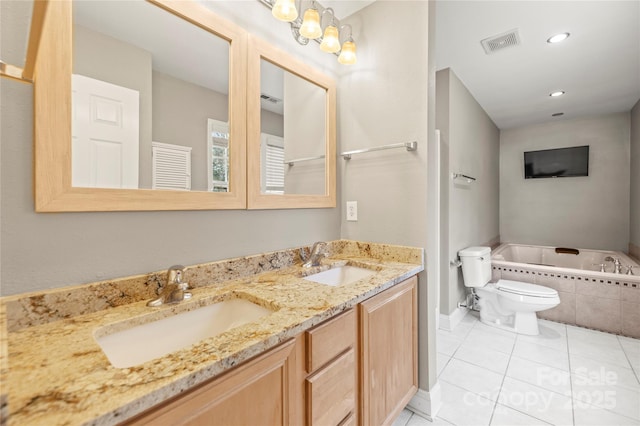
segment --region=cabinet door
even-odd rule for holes
[[[295,361],[294,341],[292,340],[227,373],[167,403],[161,407],[134,419],[130,424],[143,425],[204,425],[208,426],[219,425],[286,425],[290,423],[291,412],[296,409],[290,403],[292,396],[295,377],[294,361]]]
[[[367,300],[359,305],[361,350],[360,362],[361,372],[361,420],[363,425],[384,425],[392,423],[417,390],[417,278],[415,276]]]

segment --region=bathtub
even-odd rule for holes
[[[640,338],[640,267],[632,269],[635,275],[626,275],[627,266],[639,266],[638,262],[622,252],[582,249],[562,250],[555,247],[539,246],[506,243],[501,245],[492,251],[492,280],[505,279],[532,283],[553,288],[558,291],[561,302],[558,306],[550,310],[538,312],[538,316],[542,318],[633,337]],[[608,256],[619,258],[623,266],[621,275],[613,273],[613,263],[603,261]],[[606,263],[605,272],[601,272],[600,264]]]
[[[492,252],[492,260],[521,264],[525,264],[567,269],[575,269],[587,271],[600,271],[600,265],[605,264],[605,272],[613,272],[613,263],[603,261],[607,257],[619,258],[623,266],[622,272],[625,273],[628,266],[635,266],[634,273],[640,275],[640,269],[638,263],[622,252],[598,250],[580,249],[573,249],[565,250],[562,248],[514,244],[503,244]],[[567,253],[573,250],[576,250],[579,254]]]

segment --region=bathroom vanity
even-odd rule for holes
[[[17,424],[180,424],[199,421],[209,424],[387,424],[395,418],[417,390],[417,274],[424,269],[422,249],[338,240],[327,244],[328,255],[318,267],[304,268],[296,249],[188,267],[185,276],[193,288],[191,300],[154,309],[146,306],[149,294],[164,277],[159,273],[3,299],[8,329],[6,360],[9,366],[2,388],[8,395],[8,421]],[[237,299],[245,300],[268,309],[271,313],[160,357],[125,367],[114,367],[95,338],[216,303]],[[333,286],[315,282],[314,277],[327,270],[338,270],[346,266],[370,271],[370,275],[348,282],[339,276]],[[114,307],[105,309],[93,297],[104,300]]]

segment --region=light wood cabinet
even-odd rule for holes
[[[307,413],[307,425],[330,425],[337,426],[348,417],[354,415],[356,411],[356,379],[355,354],[353,349],[350,349],[328,365],[306,379],[307,399],[306,407]]]
[[[359,305],[360,357],[360,415],[361,424],[369,426],[391,424],[410,400],[417,390],[417,278],[415,276],[367,300]]]
[[[338,315],[224,374],[178,396],[128,421],[127,425],[314,425],[325,426],[386,425],[392,423],[417,390],[417,278],[413,277],[369,299],[352,309]]]
[[[127,425],[207,425],[289,425],[297,407],[292,405],[295,375],[295,340],[290,341],[269,351],[233,370],[167,402],[160,407],[131,420]]]
[[[340,425],[350,418],[355,422],[357,418],[357,372],[356,364],[357,342],[357,319],[356,312],[352,309],[306,332],[306,371],[309,375],[305,378],[305,392],[306,396],[305,413],[305,421],[306,425],[336,426]]]

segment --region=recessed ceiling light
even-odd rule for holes
[[[553,112],[552,117],[556,117],[564,115],[564,113],[562,112],[558,112],[560,113],[554,113]]]
[[[560,33],[555,35],[551,37],[546,41],[549,43],[558,43],[563,41],[567,39],[570,35],[570,33],[566,32],[564,33]]]
[[[563,91],[556,91],[549,94],[550,97],[558,97],[563,95],[566,93]]]

